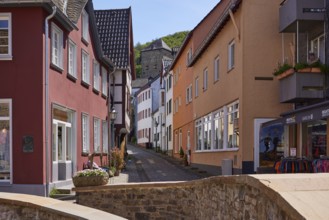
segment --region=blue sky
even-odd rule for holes
[[[139,42],[143,44],[167,35],[180,31],[192,30],[210,11],[220,0],[93,0],[95,10],[100,9],[114,9],[127,8],[131,6],[132,10],[133,21],[134,43],[135,44]]]

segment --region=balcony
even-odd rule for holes
[[[277,77],[280,81],[280,103],[294,103],[307,102],[313,100],[320,99],[324,98],[324,73],[318,68],[309,68],[298,71],[298,72],[293,69],[288,70],[283,74]]]
[[[321,10],[324,9],[324,0],[284,0],[281,4],[279,11],[279,15],[280,19],[279,28],[280,32],[292,33],[301,32],[307,32],[310,28],[315,26],[324,22],[324,12]],[[313,9],[316,11],[311,12]]]

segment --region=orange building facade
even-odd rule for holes
[[[231,161],[232,172],[236,174],[253,173],[257,170],[254,153],[257,142],[256,138],[261,122],[279,117],[281,113],[291,109],[291,104],[279,104],[278,90],[279,84],[272,74],[282,58],[282,36],[277,29],[279,21],[278,12],[280,4],[278,0],[267,2],[260,0],[253,1],[231,0],[222,0],[198,25],[190,34],[177,57],[172,68],[178,77],[174,87],[174,101],[178,100],[178,113],[174,107],[174,144],[175,154],[182,147],[187,153],[190,148],[190,163],[213,174],[222,174],[222,161]],[[290,38],[288,33],[284,38]]]

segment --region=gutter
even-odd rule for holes
[[[49,128],[50,124],[49,113],[49,39],[48,41],[49,33],[49,29],[48,24],[49,20],[55,16],[56,12],[56,6],[53,6],[52,11],[53,9],[52,14],[50,14],[45,20],[45,143],[46,153],[45,157],[46,163],[46,197],[50,196],[49,195],[49,167],[50,169],[49,161],[50,163],[49,154],[50,150],[49,139]]]

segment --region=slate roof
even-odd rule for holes
[[[165,49],[169,51],[173,51],[172,50],[162,39],[157,39],[159,40],[156,40],[151,44],[147,47],[142,50],[143,51],[151,50],[160,49]]]
[[[95,10],[96,23],[97,25],[101,43],[105,57],[106,55],[116,66],[116,67],[120,69],[124,69],[129,67],[129,56],[130,30],[131,8],[125,9],[101,10]]]

